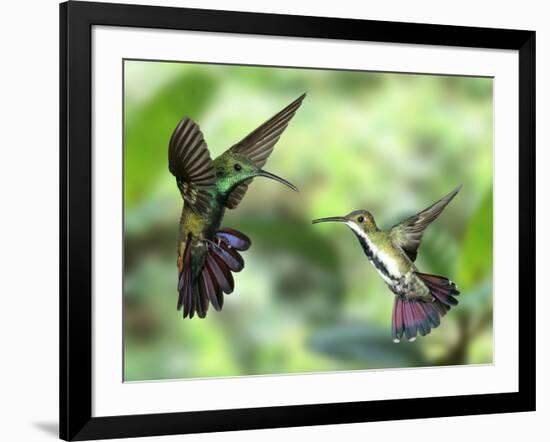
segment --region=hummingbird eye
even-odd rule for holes
[[[363,223],[364,221],[365,220],[363,216],[359,216],[357,219],[358,223]]]
[[[237,162],[234,166],[234,170],[236,171],[240,171],[242,168],[243,167],[239,164]]]

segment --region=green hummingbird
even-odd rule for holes
[[[233,229],[220,227],[226,208],[235,209],[240,203],[253,179],[262,176],[278,181],[296,191],[296,187],[284,179],[262,169],[278,140],[304,99],[304,94],[258,127],[243,139],[213,160],[198,125],[188,117],[184,117],[176,127],[169,142],[169,170],[174,176],[184,202],[180,220],[177,244],[178,294],[177,309],[183,308],[183,317],[192,318],[196,312],[199,318],[205,318],[210,303],[218,312],[223,307],[224,293],[229,294],[235,289],[232,273],[241,271],[245,264],[239,252],[247,250],[252,243],[245,234]]]
[[[395,296],[392,317],[392,337],[394,342],[398,343],[404,334],[409,341],[415,341],[418,332],[423,337],[440,324],[440,317],[444,316],[451,307],[459,304],[455,298],[459,293],[457,286],[446,277],[422,273],[418,271],[414,263],[424,231],[440,214],[461,189],[461,184],[447,195],[419,213],[404,220],[387,230],[379,229],[372,214],[365,210],[356,210],[343,217],[332,217],[313,220],[313,224],[324,222],[343,222],[352,230],[358,239],[366,255],[386,284]]]

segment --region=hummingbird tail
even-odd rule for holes
[[[185,244],[185,248],[182,259],[182,263],[179,274],[178,291],[179,293],[177,307],[179,311],[183,306],[183,317],[193,318],[196,312],[199,317],[205,317],[208,306],[208,300],[201,296],[201,290],[200,285],[202,282],[200,276],[196,282],[193,270],[193,254],[197,241],[192,238],[191,234],[188,234]]]
[[[238,251],[248,250],[251,243],[247,236],[233,229],[224,228],[217,231],[213,241],[207,240],[203,267],[195,278],[193,276],[191,250],[201,240],[194,240],[188,237],[183,258],[182,272],[180,272],[178,288],[179,292],[178,305],[178,310],[183,307],[183,317],[192,318],[196,312],[199,317],[204,318],[210,303],[218,312],[222,309],[224,301],[224,294],[231,294],[234,289],[234,280],[231,272],[240,272],[244,267],[244,261]]]
[[[244,234],[234,229],[228,228],[222,228],[217,231],[215,236],[219,239],[226,242],[233,248],[240,251],[245,251],[250,247],[251,243],[250,239]]]
[[[417,276],[425,283],[433,297],[433,302],[428,302],[418,299],[406,299],[396,296],[394,303],[392,319],[392,335],[394,342],[398,343],[404,334],[409,341],[415,341],[418,332],[422,337],[431,332],[431,329],[439,326],[440,322],[440,318],[444,316],[451,307],[457,305],[458,301],[454,297],[460,293],[455,284],[447,278],[439,276],[419,273],[417,271]]]

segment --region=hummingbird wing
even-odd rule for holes
[[[169,170],[176,178],[178,187],[182,194],[185,203],[189,205],[192,210],[199,214],[204,214],[208,211],[210,198],[210,190],[214,187],[216,178],[215,169],[202,133],[198,125],[186,116],[179,122],[170,139],[169,146]]]
[[[239,142],[230,148],[228,152],[238,153],[247,157],[255,163],[260,169],[264,166],[275,145],[284,131],[305,97],[305,93],[261,125]],[[252,179],[250,179],[236,187],[228,197],[227,207],[231,209],[236,208],[244,196]]]
[[[417,256],[417,251],[421,241],[424,231],[428,226],[432,222],[440,215],[443,210],[462,188],[461,184],[450,193],[419,213],[395,225],[390,229],[389,234],[394,244],[402,248],[411,260],[414,262]]]

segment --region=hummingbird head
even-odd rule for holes
[[[285,185],[295,191],[299,191],[293,184],[280,177],[262,169],[253,161],[246,156],[232,151],[230,154],[217,158],[215,163],[219,189],[223,194],[228,194],[236,187],[240,184],[256,177],[264,177],[272,179]]]
[[[344,216],[322,218],[313,220],[312,223],[313,224],[325,222],[340,222],[344,223],[354,231],[361,231],[368,234],[368,233],[379,230],[375,222],[374,218],[370,212],[366,210],[356,210]]]

